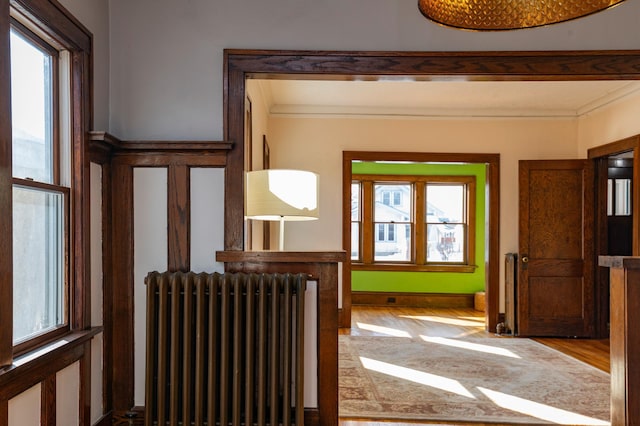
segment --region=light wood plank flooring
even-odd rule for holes
[[[407,333],[411,335],[427,334],[431,336],[446,337],[459,337],[473,335],[482,335],[486,337],[499,337],[485,331],[484,326],[484,313],[471,309],[442,309],[395,307],[352,306],[352,327],[348,329],[340,329],[339,334],[376,336],[374,335],[387,336],[391,333]],[[535,340],[609,373],[610,360],[608,340],[537,338]],[[340,426],[413,426],[426,423],[410,423],[386,422],[382,419],[375,421],[366,420],[340,419]],[[483,423],[466,423],[466,425],[483,425]],[[429,317],[430,321],[420,320],[425,317]],[[448,424],[441,422],[429,423],[430,424]]]

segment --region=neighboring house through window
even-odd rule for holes
[[[351,256],[354,269],[367,269],[440,270],[473,270],[475,239],[475,176],[409,176],[387,175],[353,175],[352,186],[351,243]]]

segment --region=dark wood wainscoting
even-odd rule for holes
[[[105,349],[104,360],[106,402],[104,410],[122,414],[131,410],[134,404],[134,286],[134,218],[133,173],[135,167],[162,167],[168,170],[168,224],[168,256],[167,263],[170,270],[188,270],[190,266],[190,242],[189,238],[190,222],[190,179],[189,168],[194,167],[208,167],[225,168],[226,156],[233,144],[228,142],[204,141],[122,141],[106,132],[91,132],[91,161],[102,165],[103,212],[104,328]]]

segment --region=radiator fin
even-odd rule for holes
[[[145,425],[247,425],[304,425],[303,387],[304,347],[304,298],[307,276],[303,274],[277,274],[150,272],[145,280],[147,287],[147,334],[145,416]]]

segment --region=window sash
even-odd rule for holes
[[[21,82],[13,77],[10,85],[12,90],[13,154],[12,162],[13,190],[13,252],[12,343],[14,356],[25,352],[69,331],[70,271],[70,187],[60,186],[61,178],[60,102],[60,52],[42,39],[27,27],[25,21],[11,18],[12,46],[20,46],[33,60],[24,64],[37,70],[35,75]],[[41,121],[37,131],[31,130],[28,123],[38,117]],[[34,97],[30,96],[29,85],[37,87],[40,92]],[[28,109],[19,105],[19,98],[26,99],[30,102]],[[23,61],[22,57],[11,56],[12,64]],[[65,159],[65,163],[70,167],[71,159]],[[21,68],[19,72],[27,74],[26,68]],[[69,109],[65,116],[73,114]],[[24,136],[36,133],[36,137]],[[41,112],[33,115],[34,110]]]
[[[67,262],[68,232],[68,188],[54,186],[16,179],[13,186],[14,208],[14,266],[13,270],[14,284],[14,302],[13,343],[17,348],[33,346],[48,338],[50,333],[56,333],[61,329],[68,330],[67,282],[68,274]],[[22,263],[18,260],[29,260]]]
[[[30,135],[36,133],[31,129],[23,128],[32,124],[16,125],[16,120],[32,123],[34,118],[33,108],[31,107],[21,115],[20,110],[27,106],[20,107],[17,96],[12,93],[13,151],[13,177],[36,180],[45,183],[60,184],[60,169],[59,108],[59,101],[60,57],[59,52],[18,21],[11,19],[11,25],[12,41],[29,44],[34,49],[32,53],[39,52],[45,60],[43,68],[42,93],[42,136],[44,145],[40,151],[43,158],[39,162],[41,171],[34,167],[34,158],[21,162],[19,156],[29,156],[27,144],[33,145],[39,142]],[[32,77],[28,89],[22,85],[17,87],[13,84],[17,79],[12,68],[12,91],[16,89],[21,90],[23,95],[32,96],[34,82]],[[16,150],[15,144],[19,137],[23,141],[21,150]],[[39,151],[31,149],[31,158]]]
[[[475,176],[443,176],[365,175],[353,174],[353,182],[358,183],[361,190],[359,207],[361,218],[357,234],[354,235],[354,223],[352,219],[352,265],[355,269],[392,270],[397,267],[401,270],[458,270],[462,272],[471,272],[476,269],[474,264],[475,258]],[[461,217],[445,221],[429,219],[427,213],[427,185],[453,185],[461,187],[462,205]],[[411,189],[408,195],[411,199],[411,219],[407,221],[392,221],[376,219],[375,207],[384,203],[383,193],[379,194],[378,202],[374,202],[376,188],[380,189],[381,185],[409,185]],[[442,226],[446,223],[450,227],[455,227],[459,241],[451,242],[445,249],[448,258],[435,258],[429,251],[427,230],[433,226]],[[382,244],[390,244],[388,227],[394,225],[396,239],[401,230],[397,227],[401,225],[409,225],[408,239],[411,244],[405,259],[394,258],[394,254],[387,252],[385,257],[375,253],[388,249],[382,248]],[[396,197],[390,189],[388,201],[394,204]],[[353,246],[356,242],[359,246],[358,257],[354,256]]]

